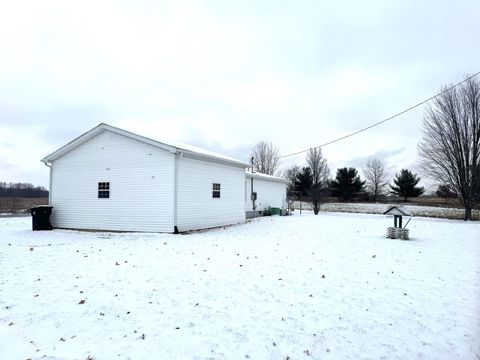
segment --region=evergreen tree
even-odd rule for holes
[[[405,203],[408,197],[418,197],[424,193],[424,187],[418,187],[416,186],[421,179],[415,174],[406,169],[402,169],[400,173],[396,175],[393,181],[395,185],[390,185],[391,193],[400,196],[404,197]]]
[[[301,194],[302,198],[306,196],[306,199],[311,205],[315,215],[318,215],[321,206],[325,201],[327,197],[328,193],[328,189],[325,181],[321,181],[315,182],[315,177],[310,167],[304,167],[297,175],[295,183],[295,191]]]
[[[344,201],[348,201],[352,199],[359,194],[364,191],[365,181],[361,181],[360,177],[357,172],[356,168],[343,168],[337,169],[336,178],[330,182],[330,186],[333,195]]]
[[[294,184],[294,190],[299,193],[303,196],[308,196],[308,189],[312,188],[313,182],[313,176],[310,168],[308,167],[303,167],[301,171],[296,175],[296,178]]]

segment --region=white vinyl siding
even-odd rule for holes
[[[245,169],[182,157],[181,156],[178,160],[178,179],[177,222],[178,230],[183,231],[220,226],[238,223],[245,221],[244,200],[244,193]],[[212,194],[213,184],[220,184],[220,198],[214,198]]]
[[[75,148],[53,162],[51,173],[51,204],[53,208],[51,220],[54,227],[67,228],[107,230],[162,232],[174,232],[174,177],[175,155],[165,150],[109,131],[105,131]],[[99,182],[109,182],[109,198],[98,198]]]
[[[264,210],[269,207],[284,208],[286,207],[286,184],[281,182],[269,181],[253,178],[253,191],[257,193],[257,199],[255,202],[256,206],[256,210]],[[245,202],[245,207],[246,211],[253,211],[251,197],[251,179],[247,176],[245,180],[245,187],[246,191]]]

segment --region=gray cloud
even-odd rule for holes
[[[71,127],[77,127],[84,123],[98,122],[100,120],[109,120],[113,116],[103,108],[97,105],[91,104],[82,105],[76,104],[63,104],[46,106],[42,106],[33,104],[18,105],[8,104],[0,104],[0,113],[1,125],[18,126],[30,126],[47,124],[51,126],[60,126],[68,124]]]
[[[349,167],[354,167],[360,169],[371,159],[378,159],[385,162],[389,168],[394,166],[390,160],[396,156],[404,153],[406,149],[403,147],[392,150],[380,150],[366,157],[360,157],[352,158],[349,162]]]
[[[0,173],[5,174],[6,174],[16,168],[17,167],[2,156],[0,156],[0,169],[2,170]],[[2,181],[1,178],[0,181]]]
[[[242,161],[249,162],[254,143],[248,144],[244,144],[229,146],[228,145],[218,141],[209,141],[204,138],[198,131],[192,129],[188,131],[184,142],[189,144],[203,148],[207,150],[213,151]]]
[[[36,160],[47,154],[37,154],[39,146],[52,151],[101,122],[116,124],[162,122],[162,131],[174,140],[180,140],[248,162],[254,142],[261,140],[273,141],[283,154],[293,152],[332,140],[381,120],[435,93],[443,84],[459,81],[465,73],[476,73],[480,54],[476,32],[472,30],[480,9],[479,1],[469,0],[453,4],[449,1],[350,1],[320,2],[307,0],[292,3],[269,0],[261,3],[227,2],[140,4],[115,3],[110,6],[87,4],[73,13],[58,4],[31,3],[31,16],[15,1],[5,6],[12,15],[0,24],[0,32],[9,34],[0,49],[0,126],[8,135],[0,134],[0,147],[13,149],[1,169],[4,178],[36,176],[43,185],[48,173],[35,168]],[[416,144],[421,136],[422,107],[374,129],[325,148],[324,152],[333,171],[336,166],[362,166],[371,155],[386,160],[394,167],[414,166],[416,154]],[[283,162],[282,166],[305,163],[303,154]],[[17,148],[25,152],[20,158]]]

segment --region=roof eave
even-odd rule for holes
[[[256,173],[246,172],[246,177],[249,178],[253,178],[258,180],[271,181],[269,182],[287,183],[287,180],[285,179],[273,176],[266,177],[257,175]],[[251,167],[251,165],[248,166]]]
[[[236,167],[243,168],[247,168],[251,166],[250,164],[239,161],[234,160],[210,155],[196,152],[179,148],[178,147],[177,152],[182,153],[191,157],[201,160],[210,160],[221,164],[232,165]]]
[[[391,207],[382,214],[385,215],[389,215],[406,216],[414,216],[409,211],[404,208],[396,206],[392,206],[394,207]],[[396,212],[400,213],[398,214],[394,213]]]

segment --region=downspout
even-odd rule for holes
[[[177,152],[173,155],[175,156],[174,177],[174,233],[177,234],[179,233],[178,226],[177,214],[178,210],[178,161],[182,156],[183,158],[183,152]]]
[[[45,166],[47,166],[49,169],[49,190],[48,203],[50,207],[52,204],[52,164],[47,162],[43,162]]]

